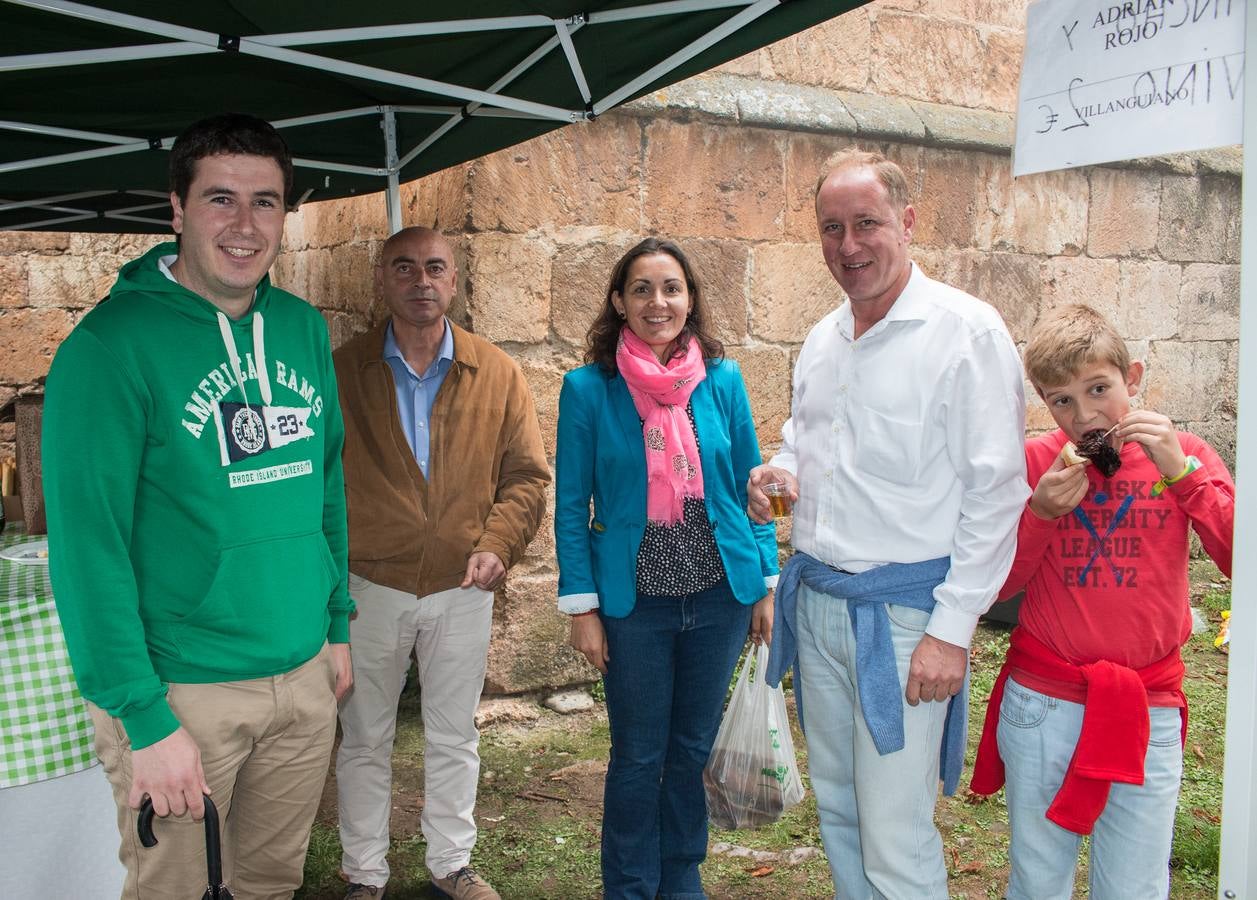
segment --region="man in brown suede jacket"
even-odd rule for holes
[[[449,243],[434,230],[414,227],[399,232],[386,241],[375,269],[375,287],[392,312],[389,321],[344,345],[334,355],[346,432],[344,462],[349,525],[349,588],[359,611],[350,624],[355,686],[339,710],[343,734],[337,761],[342,870],[349,883],[346,899],[382,898],[387,884],[392,751],[398,699],[413,650],[417,658],[425,732],[425,800],[420,824],[427,843],[426,864],[437,892],[462,900],[499,900],[499,896],[468,864],[477,833],[473,817],[479,768],[478,734],[473,721],[485,674],[495,590],[521,555],[541,522],[550,474],[531,395],[519,366],[500,349],[451,323],[444,315],[456,291],[457,273]]]

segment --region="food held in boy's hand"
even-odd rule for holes
[[[1121,465],[1120,457],[1117,451],[1112,447],[1107,438],[1108,432],[1102,429],[1093,429],[1083,434],[1077,444],[1077,452],[1096,466],[1105,477],[1111,477],[1117,472]]]
[[[1066,466],[1071,466],[1088,462],[1087,458],[1081,455],[1073,442],[1067,441],[1064,445],[1060,454]]]

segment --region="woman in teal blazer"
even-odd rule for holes
[[[755,641],[771,638],[772,590],[778,569],[775,527],[751,523],[746,513],[747,473],[762,461],[745,388],[736,362],[723,358],[723,347],[707,333],[699,285],[685,254],[674,243],[651,238],[630,250],[614,269],[602,309],[587,335],[586,365],[566,375],[560,396],[556,464],[555,534],[559,569],[559,609],[573,618],[571,644],[603,673],[613,743],[604,796],[602,866],[604,898],[703,898],[698,866],[706,855],[707,825],[702,775],[719,723],[726,689],[749,630]]]

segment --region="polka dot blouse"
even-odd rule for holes
[[[707,589],[718,583],[726,576],[703,498],[686,497],[683,502],[683,520],[672,525],[647,524],[638,552],[636,570],[636,589],[639,594],[651,596],[683,596]],[[699,440],[692,409],[687,403],[686,413],[695,432],[696,446]]]

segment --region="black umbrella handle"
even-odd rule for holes
[[[223,884],[222,877],[221,846],[219,816],[215,805],[208,795],[203,795],[207,866],[207,872],[210,890],[207,896],[224,898],[230,900],[231,896]],[[148,849],[159,843],[153,831],[154,811],[151,798],[145,796],[140,807],[137,824],[137,831],[141,844]]]

